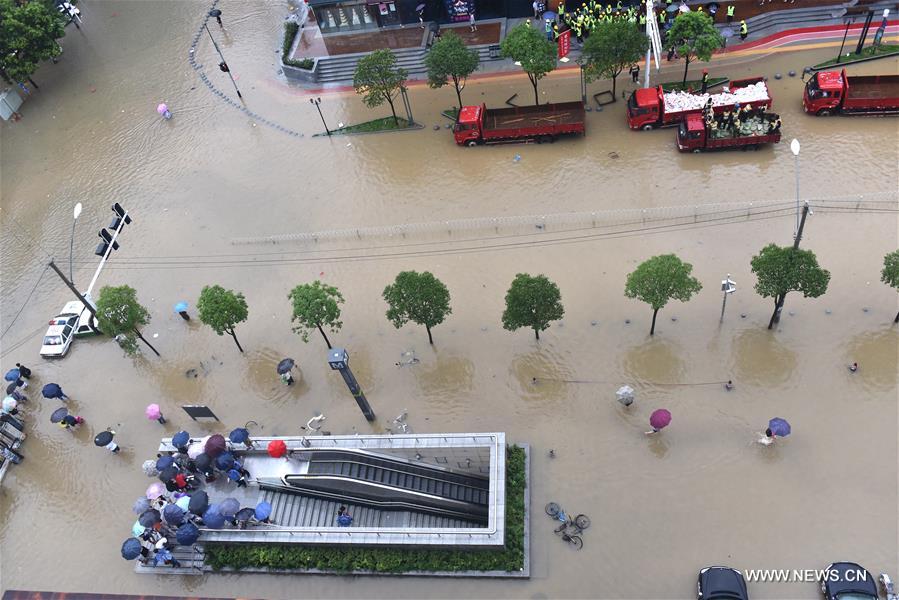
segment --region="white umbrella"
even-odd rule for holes
[[[158,473],[155,460],[147,460],[143,462],[142,467],[143,472],[149,477],[155,477]]]
[[[634,394],[634,389],[627,385],[620,387],[616,393],[617,400],[624,406],[629,406],[633,403],[635,395]]]
[[[200,442],[195,442],[188,447],[187,453],[190,458],[194,459],[198,456],[204,452],[205,441]]]
[[[2,407],[3,411],[10,412],[16,408],[18,403],[14,398],[10,396],[6,396],[2,402]]]

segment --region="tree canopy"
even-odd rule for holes
[[[242,293],[226,289],[218,285],[206,286],[202,289],[197,305],[200,320],[211,328],[220,336],[226,333],[232,336],[240,352],[244,352],[234,331],[237,324],[246,321],[248,314],[248,306]]]
[[[382,296],[389,306],[386,315],[397,329],[410,321],[425,326],[429,337],[429,343],[433,344],[431,328],[443,322],[452,311],[450,305],[450,295],[446,286],[430,272],[403,271],[398,274],[393,284],[386,286]]]
[[[20,3],[14,0],[0,0],[0,76],[10,83],[29,80],[42,61],[54,58],[61,54],[62,50],[57,40],[65,35],[65,17],[49,2],[35,0]]]
[[[623,20],[601,21],[585,40],[582,52],[581,61],[584,66],[584,74],[588,82],[603,78],[611,78],[613,85],[612,93],[613,99],[617,99],[617,76],[625,69],[638,62],[644,55],[648,47],[649,41],[646,35],[633,23]]]
[[[506,308],[502,316],[502,321],[504,329],[512,331],[522,327],[528,327],[533,329],[538,340],[540,331],[547,329],[552,321],[562,319],[564,311],[558,286],[543,275],[533,276],[526,274],[518,273],[513,281],[505,297]]]
[[[115,338],[128,355],[132,355],[138,353],[137,338],[142,341],[158,356],[158,352],[140,333],[139,328],[150,323],[150,316],[148,310],[139,303],[136,297],[136,291],[129,286],[124,285],[116,287],[104,286],[100,291],[96,304],[96,315],[101,330],[108,335]]]
[[[686,83],[689,64],[695,59],[706,61],[710,60],[712,53],[723,45],[724,40],[715,27],[712,18],[703,11],[692,11],[678,14],[666,37],[666,44],[668,48],[674,47],[685,62],[683,82]]]
[[[434,43],[423,60],[428,70],[428,85],[435,89],[446,86],[451,78],[457,95],[460,110],[462,106],[461,92],[464,88],[468,77],[478,68],[479,62],[478,52],[466,47],[461,37],[452,32],[448,32]]]
[[[899,250],[888,253],[884,258],[884,265],[881,274],[881,281],[887,285],[899,291]],[[897,313],[893,323],[899,323],[899,313]]]
[[[390,107],[394,121],[398,125],[394,104],[394,99],[405,83],[408,74],[406,70],[397,66],[397,59],[394,53],[389,49],[379,49],[360,59],[355,70],[353,83],[356,93],[363,95],[363,102],[370,108],[375,108],[387,102]]]
[[[535,105],[539,104],[538,89],[539,80],[556,68],[557,49],[555,45],[546,39],[545,35],[527,23],[523,23],[510,30],[500,44],[502,56],[520,63],[522,69],[527,75],[534,89]]]
[[[632,272],[628,275],[625,286],[625,296],[638,299],[650,305],[653,313],[650,335],[654,335],[657,313],[671,300],[687,301],[702,289],[701,283],[691,275],[692,265],[683,261],[673,254],[655,256],[643,262]]]
[[[775,308],[768,325],[768,329],[772,328],[778,317],[788,292],[800,291],[804,297],[817,298],[825,293],[830,279],[830,273],[819,266],[815,255],[812,251],[786,246],[782,247],[770,243],[751,259],[751,269],[758,279],[754,289],[760,296],[774,298]]]
[[[318,328],[329,349],[333,348],[324,330],[326,326],[332,333],[336,333],[342,327],[342,323],[339,319],[341,313],[339,305],[345,301],[337,288],[316,281],[310,284],[297,285],[288,295],[293,307],[292,320],[295,324],[293,330],[300,335],[304,342],[308,342],[310,331]]]

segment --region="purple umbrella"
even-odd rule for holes
[[[658,409],[653,412],[650,418],[650,424],[655,430],[659,430],[670,424],[671,420],[671,413],[666,409]]]
[[[146,491],[146,496],[148,499],[153,500],[165,494],[166,493],[166,489],[164,484],[160,482],[154,482],[149,485]]]
[[[220,434],[213,434],[207,441],[204,448],[205,451],[213,460],[226,451],[227,445],[225,438]]]
[[[167,504],[163,511],[163,517],[167,524],[171,526],[178,526],[183,522],[184,516],[184,510],[175,504]]]
[[[791,426],[785,419],[777,417],[771,419],[768,426],[772,433],[774,435],[778,437],[787,437],[791,432]]]
[[[150,501],[145,497],[139,497],[133,505],[132,510],[135,514],[141,514],[150,508]]]

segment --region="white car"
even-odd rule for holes
[[[90,327],[91,314],[80,301],[71,301],[66,304],[58,315],[51,320],[47,331],[43,339],[40,354],[44,358],[63,357],[68,351],[74,338],[90,335],[97,333]]]

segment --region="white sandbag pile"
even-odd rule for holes
[[[723,106],[738,103],[742,105],[763,102],[769,99],[768,90],[765,82],[759,82],[732,91],[727,88],[722,92],[714,94],[693,94],[682,91],[667,92],[664,94],[665,112],[670,113],[700,109],[704,107],[710,97],[714,106]]]

